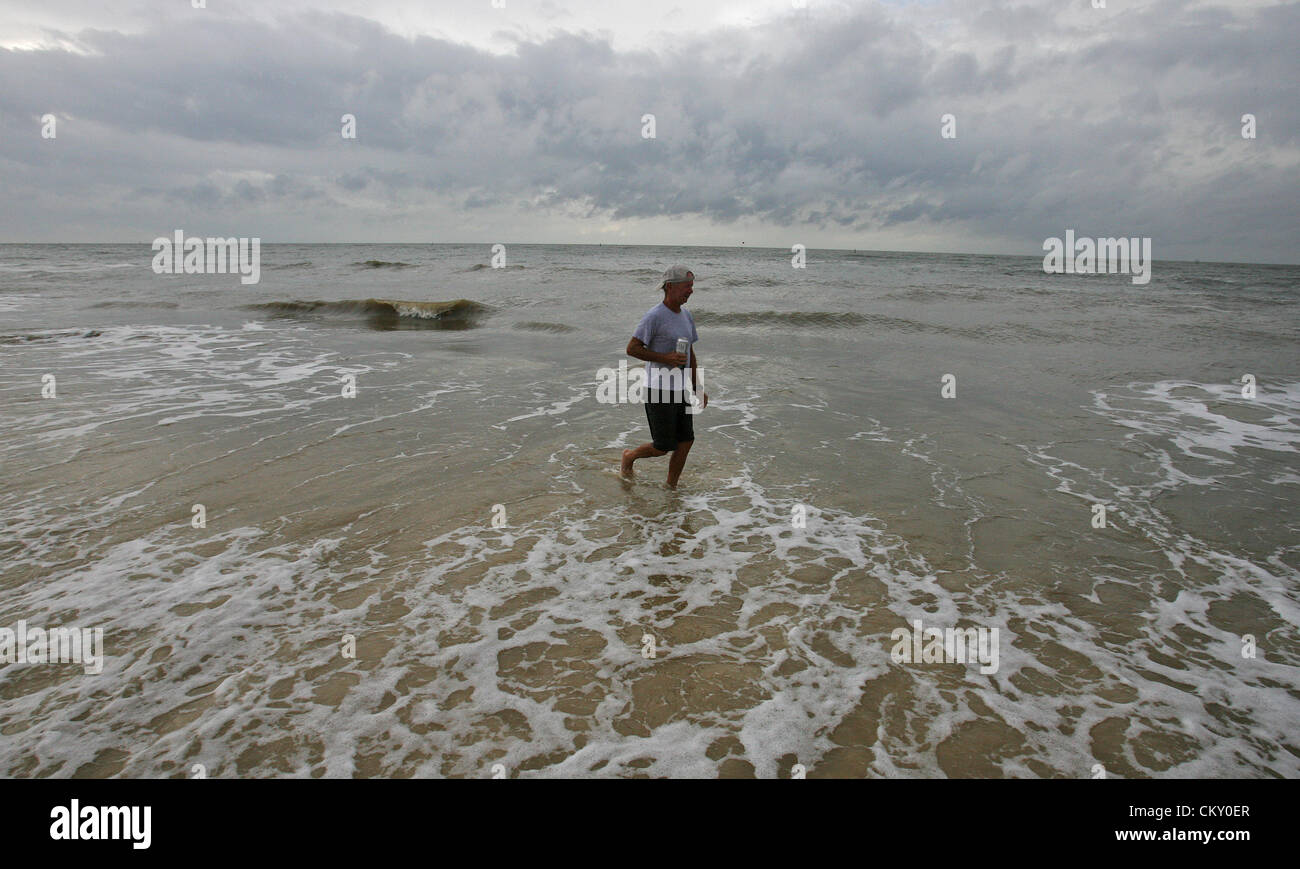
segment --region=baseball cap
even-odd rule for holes
[[[668,268],[664,274],[663,281],[659,286],[659,289],[663,289],[668,283],[680,283],[694,278],[694,274],[691,270],[684,266],[677,265]]]

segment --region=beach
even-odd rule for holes
[[[1045,274],[1040,258],[811,249],[801,270],[782,249],[511,244],[502,269],[483,245],[263,244],[257,284],[233,274],[155,274],[148,245],[0,245],[1,623],[103,629],[103,670],[7,663],[0,672],[0,775],[48,777],[215,777],[1294,777],[1300,774],[1300,554],[1297,531],[1300,364],[1296,352],[1299,267],[1154,261],[1149,285],[1118,275]],[[663,268],[681,262],[697,274],[691,311],[708,408],[694,419],[696,441],[677,490],[662,486],[667,459],[640,460],[634,484],[616,474],[620,451],[649,440],[642,406],[596,400],[601,368],[617,368],[636,323],[656,302]],[[897,630],[996,629],[997,662],[896,661]]]

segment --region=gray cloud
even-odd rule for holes
[[[497,54],[442,39],[398,36],[382,23],[348,15],[306,11],[272,22],[213,14],[169,16],[141,33],[89,30],[58,35],[83,50],[0,51],[0,185],[9,203],[0,231],[8,240],[66,240],[73,227],[95,239],[134,240],[198,221],[286,240],[373,238],[404,217],[484,213],[498,238],[513,238],[548,221],[561,228],[623,222],[668,233],[678,217],[716,228],[762,223],[771,238],[870,248],[874,238],[959,249],[1036,253],[1043,238],[1074,228],[1082,235],[1150,235],[1159,256],[1296,262],[1299,108],[1294,94],[1300,3],[1248,9],[1166,0],[1108,12],[1039,2],[835,9],[680,39],[661,50],[616,50],[607,36],[558,31],[543,40],[519,39],[513,54]],[[60,116],[57,141],[40,139],[40,118],[48,111]],[[1241,115],[1258,117],[1259,139],[1241,139]],[[357,140],[338,135],[345,112],[357,116]],[[956,115],[957,139],[939,137],[943,113]],[[657,139],[641,138],[641,115],[656,115]],[[545,14],[564,25],[582,22],[553,3]],[[431,240],[421,224],[400,240]]]

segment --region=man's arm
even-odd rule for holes
[[[635,358],[645,361],[669,365],[680,365],[686,362],[685,354],[673,353],[657,353],[648,349],[640,339],[633,337],[626,348],[626,353]]]

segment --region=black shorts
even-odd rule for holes
[[[694,441],[693,422],[693,415],[687,412],[688,404],[679,393],[664,392],[660,394],[652,390],[647,394],[649,399],[645,404],[646,413],[649,423],[653,444],[657,450],[668,452],[676,450],[679,442]],[[654,401],[658,396],[668,400]]]

